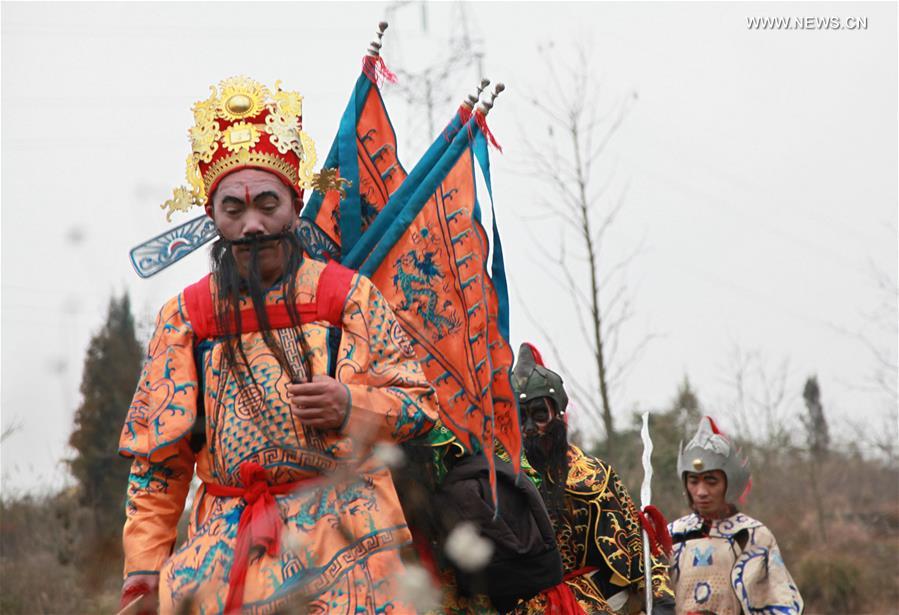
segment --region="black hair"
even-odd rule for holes
[[[309,360],[309,354],[297,308],[296,274],[303,262],[303,253],[299,238],[288,227],[276,236],[258,236],[254,242],[252,236],[238,241],[240,243],[249,243],[251,252],[246,277],[241,277],[232,249],[234,242],[221,238],[216,241],[211,252],[212,270],[216,288],[215,304],[215,317],[224,342],[226,365],[239,385],[246,385],[248,380],[256,385],[241,338],[242,328],[240,301],[242,295],[248,295],[251,300],[264,342],[293,382],[309,381],[312,375]],[[260,245],[264,240],[281,242],[283,258],[280,284],[282,298],[288,313],[292,327],[297,331],[299,344],[302,348],[302,365],[300,370],[287,359],[287,354],[278,339],[273,335],[265,305],[266,290],[262,285],[258,259]]]

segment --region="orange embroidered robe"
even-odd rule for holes
[[[397,596],[395,578],[403,570],[398,549],[411,540],[388,470],[372,454],[372,440],[397,442],[427,433],[437,419],[436,398],[416,359],[409,340],[382,296],[366,277],[354,275],[342,314],[342,334],[336,357],[327,343],[328,323],[314,322],[301,326],[313,374],[327,374],[329,361],[336,360],[336,378],[349,388],[352,406],[341,430],[324,431],[305,427],[291,414],[285,390],[289,379],[258,333],[243,333],[242,342],[256,383],[238,387],[231,371],[223,365],[224,352],[220,340],[196,340],[183,293],[166,303],[158,317],[147,360],[121,435],[120,453],[133,458],[124,531],[125,574],[160,573],[160,612],[169,614],[186,598],[198,613],[222,613],[234,554],[238,522],[246,502],[241,497],[215,497],[201,484],[194,496],[187,541],[173,551],[176,531],[194,473],[204,482],[239,487],[239,464],[252,460],[265,468],[271,485],[307,480],[294,493],[274,496],[284,523],[277,555],[252,554],[243,595],[244,612],[271,613],[299,600],[308,613],[409,612]],[[314,303],[322,264],[307,258],[296,275],[299,303]],[[296,361],[301,350],[295,328],[284,328],[273,332],[288,355]],[[189,443],[199,408],[204,409],[206,444],[195,454]],[[281,290],[271,290],[265,301],[281,302]]]

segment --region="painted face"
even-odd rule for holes
[[[547,397],[531,399],[520,406],[522,430],[525,436],[544,435],[550,423],[556,416],[554,405],[551,399]]]
[[[254,169],[242,169],[225,176],[217,186],[211,200],[211,213],[207,204],[207,210],[224,238],[231,241],[258,235],[276,234],[288,229],[293,230],[297,225],[297,206],[299,202],[294,193],[275,175],[266,171]],[[271,285],[282,274],[283,260],[281,241],[264,242],[258,251],[259,269],[263,282]],[[251,255],[251,247],[247,245],[234,245],[232,250],[241,274],[245,276]]]
[[[688,472],[686,479],[686,487],[692,501],[693,507],[702,517],[713,518],[718,518],[724,515],[729,509],[725,500],[727,485],[726,475],[719,469],[698,473]]]

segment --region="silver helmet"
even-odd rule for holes
[[[677,469],[680,480],[684,481],[688,472],[696,473],[716,470],[720,470],[727,476],[727,486],[725,500],[730,503],[736,502],[746,493],[750,483],[750,469],[748,460],[744,458],[731,440],[721,433],[712,419],[707,416],[701,420],[696,433],[685,447],[681,440],[678,458]]]

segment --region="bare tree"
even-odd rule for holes
[[[546,241],[534,239],[534,244],[541,247],[544,259],[561,275],[560,285],[574,305],[579,329],[590,351],[595,369],[589,385],[574,382],[570,377],[573,396],[603,424],[606,440],[606,454],[611,454],[616,442],[612,391],[654,336],[648,334],[624,357],[620,351],[619,335],[624,324],[634,316],[633,302],[624,275],[628,265],[643,247],[641,243],[629,254],[607,262],[602,249],[607,235],[625,203],[626,187],[613,191],[614,166],[609,160],[608,148],[637,98],[636,92],[630,92],[610,104],[604,104],[603,90],[591,64],[591,59],[584,45],[575,47],[574,62],[555,51],[552,44],[540,49],[544,62],[544,87],[532,89],[536,94],[529,99],[536,120],[522,132],[527,158],[523,163],[526,173],[547,188],[538,203],[542,214],[524,219],[531,222],[552,216],[563,224],[555,252],[545,248]],[[564,359],[551,341],[550,347],[558,364],[566,372]],[[539,320],[531,314],[529,318],[547,339],[552,340]],[[572,234],[575,242],[567,241]]]
[[[730,413],[741,439],[768,446],[775,450],[780,450],[791,444],[789,422],[793,414],[792,401],[788,396],[789,360],[785,358],[772,365],[757,349],[747,351],[735,345],[731,354],[729,368],[729,381],[735,396],[730,405]]]
[[[880,301],[876,308],[865,315],[867,320],[873,325],[877,332],[872,335],[860,334],[860,339],[868,346],[877,366],[870,382],[884,393],[894,410],[899,400],[899,389],[897,389],[897,373],[899,373],[899,359],[897,355],[895,342],[899,336],[899,319],[897,319],[897,301],[899,301],[899,281],[874,263],[870,262],[871,276],[880,296]],[[872,342],[871,337],[877,340]],[[893,233],[895,237],[895,227]]]
[[[862,382],[854,384],[853,388],[871,394],[880,400],[882,411],[872,419],[848,419],[844,421],[852,434],[849,439],[854,448],[881,456],[889,465],[896,465],[899,448],[899,427],[896,414],[899,407],[899,380],[899,356],[897,352],[896,341],[899,336],[899,320],[897,316],[899,297],[899,282],[894,275],[884,270],[882,266],[872,260],[869,264],[869,279],[877,294],[877,302],[861,313],[862,326],[855,328],[833,326],[837,331],[855,340],[864,348],[872,366],[870,373]],[[886,231],[895,238],[897,230],[894,225],[886,224]]]
[[[404,56],[402,35],[394,29],[392,36],[393,40],[388,43],[392,49],[393,69],[399,80],[390,89],[401,96],[412,112],[404,114],[408,121],[416,123],[407,131],[410,145],[428,144],[442,126],[438,123],[450,116],[452,106],[457,105],[461,94],[458,85],[474,83],[483,76],[483,40],[473,33],[474,28],[464,2],[454,2],[450,8],[450,20],[454,25],[448,37],[434,47],[440,51],[430,63],[414,68],[409,68],[409,64],[416,64]],[[403,0],[390,3],[386,10],[387,22],[400,24],[400,16],[408,17],[411,11],[418,9],[418,30],[421,35],[433,37],[430,25],[432,6],[426,2],[411,2]],[[423,117],[424,127],[420,124]]]

